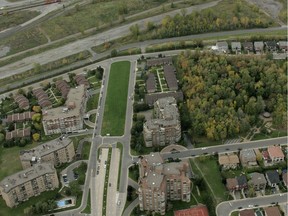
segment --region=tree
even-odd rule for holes
[[[41,117],[43,116],[39,113],[35,113],[32,117],[32,121],[35,122],[40,123],[41,121]]]
[[[118,53],[119,52],[115,49],[114,48],[111,52],[111,57],[116,57]]]
[[[129,29],[133,37],[137,39],[138,36],[140,32],[138,24],[137,24],[130,26],[130,28]]]
[[[34,112],[39,113],[41,112],[41,107],[39,106],[33,106],[32,109]]]
[[[69,185],[71,191],[71,195],[76,196],[76,197],[80,195],[82,192],[80,186],[77,181],[72,181],[74,182],[70,182]]]
[[[39,141],[40,137],[40,134],[38,133],[34,133],[32,136],[34,141],[36,142]]]
[[[3,142],[5,139],[5,135],[2,133],[0,133],[0,142]]]

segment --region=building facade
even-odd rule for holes
[[[41,193],[48,190],[52,190],[59,187],[59,181],[57,175],[56,169],[54,168],[52,164],[48,164],[42,163],[44,164],[38,164],[25,170],[19,172],[5,178],[0,182],[0,190],[2,197],[5,201],[7,206],[12,208],[20,203],[29,199],[30,197],[37,196]]]
[[[143,126],[143,131],[145,143],[146,147],[159,146],[163,146],[177,143],[181,138],[181,127],[179,119],[179,113],[176,102],[175,98],[171,97],[163,98],[157,100],[154,104],[154,114],[155,118],[146,121]]]
[[[145,156],[140,159],[139,167],[140,171],[139,183],[139,187],[137,192],[139,196],[139,205],[141,211],[154,211],[162,215],[165,215],[166,207],[167,200],[179,200],[189,202],[191,193],[190,191],[191,187],[191,182],[187,175],[188,170],[189,166],[187,162],[180,162],[164,163],[161,156],[158,152],[156,153],[151,153]]]
[[[67,101],[66,99],[65,107],[59,107],[43,111],[43,119],[42,121],[45,134],[46,135],[61,133],[67,133],[76,132],[79,130],[83,129],[83,117],[85,113],[86,107],[87,96],[86,89],[83,84],[79,86],[70,90],[67,96]]]
[[[71,139],[67,138],[63,139],[59,139],[53,140],[38,146],[34,148],[29,150],[25,150],[20,152],[20,159],[23,169],[27,169],[35,164],[44,163],[50,163],[54,165],[55,166],[57,166],[63,163],[67,163],[72,161],[75,157],[75,151],[74,147],[73,142]]]

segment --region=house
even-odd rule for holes
[[[277,49],[277,45],[276,41],[266,41],[265,44],[267,52],[268,51],[275,52]]]
[[[200,204],[196,206],[188,209],[186,209],[174,211],[174,216],[209,216],[208,210],[206,206],[207,205],[204,205]]]
[[[283,51],[287,51],[288,49],[288,41],[279,41],[278,44],[279,49]]]
[[[241,43],[239,42],[231,42],[231,48],[233,52],[237,52],[235,51],[241,52]]]
[[[253,52],[253,43],[251,42],[243,42],[242,45],[243,45],[243,49],[246,51]]]
[[[227,53],[228,51],[228,43],[225,41],[220,41],[222,42],[217,42],[216,45],[216,49],[217,51]]]
[[[244,209],[246,210],[239,211],[239,216],[255,216],[254,211],[255,210],[249,209]]]
[[[241,176],[236,177],[238,185],[238,190],[247,189],[248,187],[248,185],[247,180],[245,175],[241,175]]]
[[[239,159],[237,155],[233,154],[228,154],[223,155],[219,155],[218,161],[220,166],[221,166],[223,170],[232,169],[236,169],[239,164]]]
[[[270,170],[268,171],[267,171],[265,175],[266,175],[266,177],[268,184],[270,187],[274,187],[278,184],[280,183],[279,172],[278,174],[277,170]]]
[[[276,163],[284,161],[284,155],[282,150],[280,146],[269,146],[267,150],[267,151],[272,162],[272,163]]]
[[[174,66],[172,65],[164,65],[163,67],[165,80],[166,80],[168,87],[170,91],[174,91],[178,90],[178,83],[176,77],[176,70]]]
[[[31,120],[33,115],[36,113],[28,111],[27,112],[21,113],[16,113],[8,115],[6,121],[8,122],[6,123],[17,122],[22,122]]]
[[[283,184],[287,187],[288,187],[287,180],[288,175],[287,170],[285,173],[283,170],[282,175]]]
[[[256,191],[261,190],[265,190],[267,182],[265,178],[264,174],[256,172],[250,174],[251,180],[249,182],[253,187]]]
[[[52,103],[49,99],[48,94],[41,88],[37,88],[39,89],[34,89],[32,90],[33,94],[37,99],[38,103],[41,107],[42,108],[50,108],[52,107]]]
[[[183,92],[181,91],[177,91],[175,92],[166,92],[160,93],[146,94],[145,97],[145,103],[149,105],[149,106],[153,106],[154,103],[159,99],[167,97],[173,97],[178,101],[176,102],[183,101]]]
[[[20,94],[16,95],[14,97],[15,102],[18,104],[19,108],[26,110],[29,109],[29,101],[24,95]]]
[[[264,44],[263,41],[257,41],[255,42],[254,43],[254,48],[256,53],[261,53],[262,52],[264,48]]]
[[[86,79],[84,74],[79,74],[74,77],[74,78],[78,86],[81,85],[83,85],[87,88],[91,87],[90,86],[89,81]]]
[[[257,165],[256,157],[255,153],[253,149],[244,149],[240,151],[240,155],[239,155],[242,166],[253,166]]]
[[[281,216],[281,214],[278,207],[276,206],[271,206],[273,207],[269,207],[263,208],[265,213],[265,216]]]
[[[153,93],[157,90],[155,76],[153,73],[149,73],[148,76],[147,80],[146,81],[146,89],[148,93]]]
[[[147,67],[155,66],[159,65],[172,64],[172,57],[163,57],[163,58],[147,59]]]
[[[26,137],[24,138],[29,137],[29,139],[31,134],[31,130],[30,128],[27,128],[23,129],[17,129],[13,131],[9,132],[6,132],[6,136],[5,138],[6,140],[10,140],[14,138],[22,138]]]
[[[271,163],[271,157],[270,159],[268,151],[264,151],[266,150],[262,151],[262,157],[264,161],[265,164],[270,163]]]
[[[226,187],[229,191],[233,191],[238,190],[238,183],[236,178],[230,178],[226,179]]]
[[[56,81],[56,85],[55,83],[57,89],[60,91],[63,98],[66,99],[68,94],[70,90],[70,86],[68,84],[65,80],[60,80]]]

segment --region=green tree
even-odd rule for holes
[[[118,53],[119,52],[115,49],[114,48],[111,52],[111,57],[116,57]]]
[[[80,186],[77,181],[72,181],[74,182],[70,182],[69,185],[71,191],[71,195],[73,196],[77,196],[76,197],[80,195],[82,192]]]
[[[34,133],[32,136],[34,141],[36,142],[39,141],[40,137],[40,134],[38,133]]]
[[[133,37],[137,39],[137,38],[140,33],[139,27],[138,24],[137,24],[130,26],[130,28],[129,29]]]

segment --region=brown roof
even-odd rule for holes
[[[263,208],[266,216],[281,216],[279,209],[277,206],[272,206],[274,207],[269,207]]]
[[[182,91],[178,91],[176,92],[166,92],[160,93],[146,94],[145,97],[145,101],[148,105],[152,106],[158,99],[168,97],[173,97],[178,101],[183,101],[183,95]]]
[[[82,84],[86,86],[86,87],[90,85],[88,80],[86,79],[84,74],[80,74],[76,75],[74,79],[75,79],[75,80],[78,85],[82,85]]]
[[[286,172],[284,173],[283,171],[282,176],[283,181],[286,185],[287,187],[288,185],[287,181],[288,173]]]
[[[239,163],[239,159],[237,155],[233,154],[229,155],[219,155],[219,156],[218,160],[220,165],[232,164],[236,164]]]
[[[6,140],[9,140],[13,138],[19,138],[26,137],[30,136],[31,132],[31,129],[30,128],[26,128],[24,129],[18,129],[10,132],[6,132]]]
[[[18,96],[17,94],[14,98],[14,99],[20,108],[25,109],[29,108],[29,100],[24,96],[20,94]]]
[[[178,84],[175,73],[175,67],[172,65],[164,65],[163,70],[164,68],[164,75],[169,88],[170,89],[178,89]]]
[[[228,190],[232,190],[236,188],[238,184],[238,182],[236,178],[229,178],[227,179],[226,180],[226,186]]]
[[[255,210],[250,209],[247,209],[243,210],[239,212],[239,216],[255,216],[254,211]]]
[[[70,86],[68,84],[65,80],[58,80],[56,83],[56,87],[61,93],[62,97],[66,98],[70,90]]]
[[[39,89],[33,89],[33,93],[37,99],[38,100],[38,104],[43,108],[52,106],[52,104],[47,94],[42,88],[37,88]]]
[[[282,150],[280,146],[269,146],[267,150],[269,154],[270,158],[278,157],[279,158],[284,158],[284,155]]]
[[[174,211],[174,216],[209,216],[208,210],[206,206],[204,205],[198,205],[198,206],[187,209],[180,210]]]
[[[146,81],[146,88],[148,92],[152,91],[155,92],[156,90],[156,86],[155,75],[153,73],[149,73],[148,75],[148,79]]]

